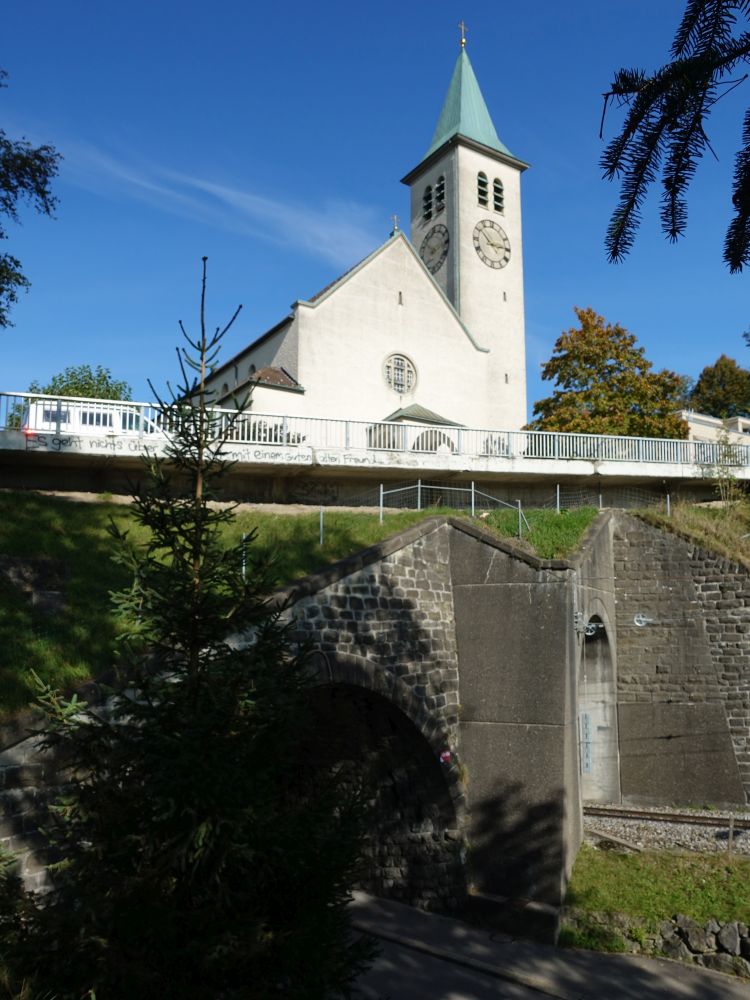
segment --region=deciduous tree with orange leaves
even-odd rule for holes
[[[555,343],[552,356],[542,367],[542,379],[556,382],[553,395],[535,402],[533,419],[528,429],[665,438],[686,438],[687,425],[676,412],[684,405],[685,379],[671,370],[654,371],[636,337],[618,324],[610,324],[590,307],[583,309],[575,307],[580,326],[564,331]]]

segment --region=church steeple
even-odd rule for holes
[[[461,47],[430,147],[425,155],[425,160],[447,142],[457,136],[461,136],[508,156],[512,155],[506,146],[500,141],[480,89],[465,47]]]
[[[526,422],[522,231],[520,178],[527,164],[513,156],[498,137],[465,48],[464,28],[462,24],[462,43],[430,147],[420,163],[402,179],[411,189],[410,224],[411,241],[428,271],[454,307],[480,350],[486,352],[487,390],[487,412],[492,415],[492,427],[520,427]]]

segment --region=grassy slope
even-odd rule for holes
[[[661,922],[682,913],[703,924],[711,917],[723,921],[738,920],[750,924],[750,859],[746,856],[676,852],[646,852],[630,855],[583,845],[576,860],[565,905],[576,909],[577,914],[576,926],[564,926],[560,942],[569,945],[607,951],[629,950],[622,934],[629,923],[651,934],[657,932]],[[602,915],[615,915],[610,922],[602,921]]]
[[[750,569],[750,503],[744,502],[726,508],[701,506],[688,504],[677,504],[673,506],[671,516],[667,517],[665,510],[657,508],[640,512],[640,516],[649,523],[692,539],[703,547],[744,565]]]
[[[63,561],[70,572],[65,594],[67,608],[61,615],[47,616],[32,608],[25,597],[0,574],[0,718],[27,706],[34,693],[31,670],[58,687],[68,688],[105,671],[112,663],[116,626],[109,603],[109,593],[128,585],[127,572],[112,560],[113,542],[106,530],[111,518],[138,538],[128,507],[107,503],[85,503],[27,493],[0,492],[0,554],[25,557],[44,556]],[[227,531],[227,543],[236,542],[244,532],[257,531],[253,551],[274,553],[280,583],[308,574],[434,514],[458,513],[444,510],[389,513],[381,526],[377,514],[325,511],[324,546],[319,546],[319,512],[287,516],[241,510]],[[574,547],[596,511],[558,515],[541,510],[528,515],[533,531],[524,545],[543,556],[560,556]],[[479,523],[501,535],[514,536],[518,515],[508,510]]]

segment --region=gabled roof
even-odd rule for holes
[[[259,336],[253,341],[226,361],[214,369],[211,373],[211,378],[217,378],[227,370],[231,368],[251,350],[259,346],[291,324],[293,318],[293,314],[285,317],[270,329]]]
[[[365,258],[322,289],[311,298],[306,300],[299,300],[294,306],[302,305],[311,308],[316,308],[344,284],[351,279],[363,269],[374,259],[394,243],[401,241],[442,300],[444,304],[453,315],[458,324],[474,348],[482,353],[489,353],[489,349],[480,345],[466,326],[457,311],[424,263],[406,235],[402,230],[395,230],[386,241]]]
[[[282,367],[266,366],[256,371],[254,375],[249,378],[249,382],[265,385],[276,386],[287,388],[300,388],[299,382],[291,376],[289,372]]]
[[[221,403],[228,399],[232,399],[250,391],[256,386],[275,388],[303,393],[305,388],[283,367],[265,366],[239,382],[225,392],[217,393],[217,402]]]
[[[461,135],[507,156],[512,156],[507,147],[500,141],[480,89],[466,50],[462,48],[458,57],[434,135],[430,147],[425,155],[425,159],[455,136]]]
[[[404,408],[401,408],[385,418],[383,422],[395,422],[403,420],[412,420],[421,423],[425,423],[456,427],[464,426],[454,421],[450,420],[441,416],[434,412],[418,404],[412,404]]]

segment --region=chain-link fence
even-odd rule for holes
[[[524,510],[543,509],[566,510],[587,506],[602,508],[609,507],[629,509],[664,505],[668,510],[674,501],[680,498],[680,491],[676,490],[619,485],[606,485],[587,487],[551,485],[547,491],[525,489],[522,484],[517,484],[515,496],[506,488],[501,491],[482,484],[471,483],[459,485],[452,481],[417,480],[390,484],[382,484],[364,493],[338,501],[352,507],[362,506],[377,507],[382,512],[387,509],[410,509],[445,508],[463,510],[473,513],[505,507]]]

